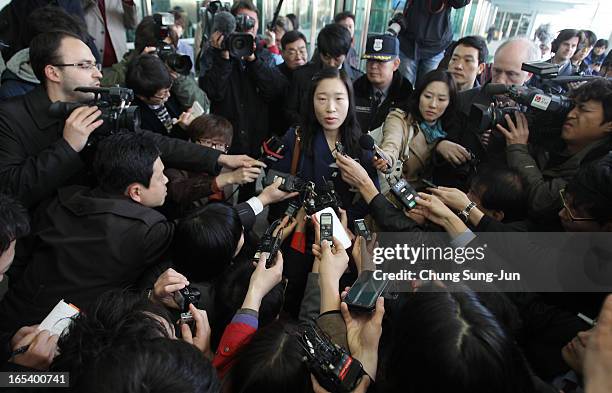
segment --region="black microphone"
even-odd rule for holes
[[[375,143],[374,139],[370,135],[366,134],[362,134],[360,138],[359,143],[362,149],[374,152],[374,158],[381,159],[387,161],[384,157],[384,153],[382,151]],[[385,168],[390,169],[389,162]]]
[[[236,19],[231,13],[226,11],[222,11],[215,14],[213,24],[211,31],[213,32],[217,31],[222,33],[225,37],[226,36],[232,33],[236,30]]]

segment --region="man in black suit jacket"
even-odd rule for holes
[[[80,307],[90,304],[107,289],[131,287],[147,269],[161,261],[170,243],[174,226],[153,208],[162,205],[165,199],[167,179],[164,175],[160,152],[152,139],[133,133],[120,133],[107,138],[99,144],[93,166],[99,185],[93,189],[75,185],[59,189],[57,197],[37,210],[33,223],[33,239],[27,266],[21,279],[13,284],[0,305],[0,330],[10,331],[22,326],[40,323],[58,301],[64,299]]]

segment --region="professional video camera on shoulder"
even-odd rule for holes
[[[213,21],[212,32],[219,31],[223,36],[223,47],[220,49],[229,51],[230,57],[239,58],[250,56],[253,52],[254,38],[251,34],[246,32],[253,29],[255,25],[255,20],[247,15],[242,14],[234,16],[230,12],[222,11],[216,14]]]
[[[157,13],[153,15],[157,30],[158,41],[157,50],[157,54],[165,63],[169,68],[178,73],[184,75],[189,75],[191,71],[193,64],[190,57],[186,55],[181,55],[177,53],[175,47],[164,40],[170,36],[170,27],[174,25],[174,17],[171,13]]]
[[[527,118],[530,131],[530,140],[535,141],[559,137],[565,118],[574,106],[572,99],[564,95],[552,93],[557,85],[573,82],[587,81],[598,77],[557,77],[559,66],[544,62],[535,62],[533,63],[523,63],[522,70],[532,73],[543,80],[542,89],[533,87],[513,85],[509,86],[502,84],[489,84],[485,86],[485,92],[492,96],[505,95],[515,103],[510,106],[504,106],[497,102],[490,106],[479,104],[473,104],[470,111],[468,123],[470,128],[480,133],[490,129],[495,129],[498,123],[507,129],[508,126],[504,116],[519,111],[524,112]]]
[[[116,87],[103,88],[99,87],[77,87],[75,91],[94,94],[94,98],[91,102],[85,103],[63,102],[54,102],[49,108],[49,113],[52,117],[64,119],[68,117],[76,108],[83,106],[97,106],[102,113],[100,117],[104,123],[92,133],[88,140],[88,146],[94,145],[98,141],[121,130],[134,131],[140,128],[140,114],[137,106],[129,106],[134,98],[134,94],[131,89]]]

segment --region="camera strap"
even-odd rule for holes
[[[295,129],[295,141],[293,151],[291,166],[290,170],[290,174],[294,176],[296,175],[300,157],[301,153],[301,138],[299,132],[299,127],[298,125]]]

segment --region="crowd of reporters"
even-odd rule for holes
[[[361,55],[354,48],[355,15],[344,11],[318,33],[315,53],[308,59],[308,43],[292,15],[280,16],[261,30],[258,8],[249,1],[236,1],[228,11],[209,7],[195,50],[180,39],[187,22],[181,11],[137,18],[133,0],[42,3],[12,1],[0,14],[21,19],[24,27],[0,26],[7,61],[0,85],[0,279],[8,277],[8,289],[0,301],[0,366],[3,371],[69,371],[71,390],[94,392],[262,392],[315,391],[604,392],[612,390],[612,298],[601,292],[588,294],[475,292],[466,285],[443,281],[405,282],[401,293],[374,299],[370,313],[356,312],[345,299],[351,285],[371,268],[368,260],[377,244],[354,223],[363,219],[372,232],[445,233],[448,244],[464,248],[484,233],[609,232],[612,228],[612,66],[606,43],[587,30],[563,29],[550,44],[553,55],[546,59],[534,41],[524,37],[509,38],[496,48],[491,64],[486,39],[472,35],[450,42],[450,9],[464,7],[469,1],[448,1],[435,11],[424,1],[409,2],[386,33],[370,35]],[[37,327],[62,299],[81,310],[60,336]],[[352,247],[345,247],[339,238],[323,240],[319,211],[331,207]],[[134,50],[126,50],[125,29],[135,29]],[[608,279],[610,268],[605,264],[590,273]],[[560,105],[533,106],[534,96]],[[589,325],[577,314],[598,318]]]

